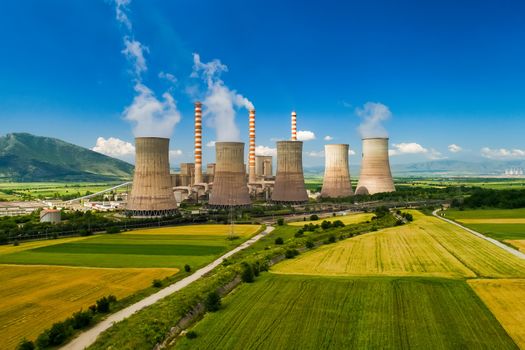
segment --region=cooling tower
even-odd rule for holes
[[[348,197],[354,195],[351,186],[348,159],[349,144],[329,144],[325,146],[325,170],[321,195],[323,197],[337,198],[338,197]]]
[[[255,130],[255,110],[251,109],[249,112],[249,183],[253,183],[257,182],[255,169],[256,167],[255,151],[256,147],[255,138],[256,137]]]
[[[195,126],[194,132],[195,144],[194,156],[195,158],[195,183],[203,183],[202,172],[202,112],[201,108],[202,106],[200,102],[196,102],[194,106]]]
[[[363,195],[364,194],[371,194],[387,192],[394,192],[395,190],[390,168],[388,150],[388,138],[365,138],[363,141],[363,146],[361,170],[360,176],[355,194]]]
[[[165,138],[151,137],[136,137],[135,142],[136,151],[135,170],[131,194],[127,205],[127,209],[133,216],[145,216],[149,217],[156,216],[170,215],[175,213],[177,209],[177,204],[173,193],[169,168],[169,139]]]
[[[302,141],[277,141],[277,170],[273,193],[272,194],[272,201],[279,202],[300,203],[308,201],[308,196],[305,187],[302,163]]]
[[[209,205],[218,207],[241,206],[251,205],[246,178],[246,173],[244,163],[244,143],[240,142],[216,142],[215,146],[216,150],[216,161],[213,187],[210,196]]]

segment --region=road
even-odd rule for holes
[[[432,214],[436,217],[442,220],[461,228],[472,234],[489,242],[499,247],[521,259],[525,259],[525,254],[502,243],[496,240],[486,236],[478,232],[464,226],[456,222],[446,218],[442,217],[437,214],[440,209],[436,209]]]
[[[211,271],[223,262],[223,260],[250,246],[266,235],[273,231],[274,227],[268,226],[265,231],[253,237],[232,250],[223,255],[208,265],[198,270],[191,275],[134,304],[111,315],[108,318],[97,324],[92,328],[82,333],[66,345],[60,348],[62,350],[81,350],[93,344],[101,333],[110,328],[113,324],[121,321],[141,310],[178,291],[199,279],[204,275]]]

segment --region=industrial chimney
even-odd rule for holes
[[[255,155],[256,146],[255,139],[256,135],[255,134],[255,110],[250,108],[249,115],[249,183],[256,183],[257,179],[255,169],[256,168]]]
[[[244,162],[244,143],[240,142],[216,142],[215,146],[216,150],[216,161],[213,187],[210,196],[209,205],[219,207],[243,206],[250,205],[251,202],[245,176],[246,174]]]
[[[388,138],[365,138],[363,141],[363,146],[361,170],[360,176],[355,194],[362,195],[389,192],[394,192],[395,190],[390,168],[388,150]]]
[[[194,133],[195,141],[195,148],[194,152],[195,162],[195,183],[203,183],[202,172],[202,107],[201,102],[195,102],[195,129]]]
[[[323,197],[335,198],[342,197],[348,197],[354,195],[351,186],[348,159],[349,144],[327,144],[325,147],[325,170],[321,195]]]
[[[175,213],[177,209],[177,205],[172,188],[169,166],[169,138],[147,137],[137,137],[135,140],[136,152],[135,169],[132,189],[127,206],[127,210],[134,216],[151,217],[171,215]]]
[[[295,111],[292,111],[291,116],[291,140],[293,141],[297,141],[297,115]]]
[[[305,187],[302,163],[302,153],[303,141],[277,141],[277,170],[273,193],[272,194],[272,201],[278,202],[299,203],[308,202],[308,196]]]

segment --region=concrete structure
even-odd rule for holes
[[[293,141],[297,141],[297,116],[295,111],[292,111],[291,116],[291,140]]]
[[[249,183],[254,183],[257,181],[256,176],[256,159],[255,153],[256,145],[255,140],[256,142],[255,125],[255,110],[251,109],[249,112],[249,173]]]
[[[216,142],[215,146],[216,150],[216,162],[213,186],[210,194],[209,205],[217,207],[246,206],[251,204],[246,178],[246,172],[244,162],[244,143],[240,142]]]
[[[300,141],[277,141],[277,170],[273,193],[272,194],[272,201],[276,202],[295,203],[302,203],[308,201],[308,196],[305,187],[302,160],[302,151],[303,143]]]
[[[257,178],[267,178],[272,176],[273,174],[273,157],[271,156],[256,156],[255,159],[256,160],[255,165],[255,173]]]
[[[127,210],[134,216],[151,217],[169,215],[174,214],[177,209],[177,204],[173,193],[171,179],[169,169],[169,139],[165,138],[151,137],[137,137],[135,140],[136,152],[135,169],[132,189],[127,206]]]
[[[200,102],[195,102],[195,132],[194,130],[195,146],[194,154],[195,160],[194,171],[195,175],[194,179],[194,183],[203,183],[202,170],[202,110],[202,106]]]
[[[14,201],[10,202],[0,202],[0,217],[5,216],[11,216],[26,215],[30,214],[35,211],[46,206],[47,205],[41,202],[31,201],[23,201],[21,202]]]
[[[389,192],[394,192],[395,190],[390,168],[388,150],[388,138],[365,138],[363,141],[363,148],[361,170],[360,176],[356,190],[356,194],[362,195]]]
[[[208,183],[212,183],[214,182],[215,168],[216,164],[214,163],[209,163],[207,164],[206,177],[206,182]]]
[[[350,174],[349,169],[348,158],[349,144],[327,144],[325,147],[325,170],[321,195],[323,197],[335,198],[342,197],[348,197],[353,195],[350,179]]]
[[[56,209],[45,209],[40,212],[40,221],[41,223],[45,222],[52,223],[60,223],[61,221],[61,211]]]

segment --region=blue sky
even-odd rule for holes
[[[107,0],[1,1],[0,6],[0,134],[22,131],[59,138],[90,148],[94,147],[99,137],[133,142],[133,124],[124,118],[124,112],[136,95],[133,62],[122,53],[126,35],[147,47],[144,53],[147,68],[139,78],[160,99],[166,91],[175,99],[181,118],[170,139],[176,162],[192,160],[193,106],[194,96],[187,91],[197,85],[201,94],[206,94],[206,83],[190,76],[193,69],[193,53],[198,53],[204,63],[218,58],[229,69],[220,76],[224,85],[249,99],[257,110],[257,145],[275,148],[275,140],[289,137],[290,113],[294,108],[298,114],[298,129],[315,133],[315,140],[305,141],[305,165],[323,164],[321,153],[327,135],[334,139],[329,142],[348,143],[359,155],[360,135],[357,129],[362,120],[355,112],[369,101],[388,106],[391,116],[384,124],[390,136],[394,164],[442,158],[479,160],[482,156],[503,159],[525,158],[525,20],[525,4],[521,1],[386,1],[256,1],[134,0],[126,6],[126,14],[132,25],[131,33],[116,17],[115,2]],[[243,140],[247,141],[248,111],[238,107],[235,119]],[[207,127],[204,132],[205,143],[215,139],[215,129]],[[125,144],[105,145],[107,152],[117,152],[110,147],[124,147],[122,158],[127,158]],[[159,77],[160,72],[173,74],[177,83]],[[205,161],[213,159],[213,149],[204,147]],[[452,153],[448,147],[454,144],[462,149]],[[359,163],[358,156],[351,156],[351,163]]]

